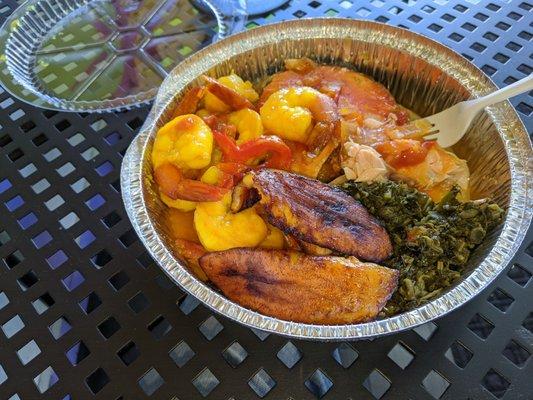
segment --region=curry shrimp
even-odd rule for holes
[[[335,186],[346,181],[363,183],[401,181],[438,201],[450,191],[460,190],[462,200],[468,200],[469,173],[467,163],[449,151],[423,139],[428,127],[411,111],[398,104],[387,88],[366,75],[343,67],[320,65],[309,59],[290,59],[285,62],[285,70],[274,74],[261,84],[247,80],[235,73],[216,78],[204,76],[200,85],[185,92],[169,120],[155,135],[151,156],[154,179],[161,201],[169,209],[167,221],[176,253],[198,278],[213,284],[235,301],[271,315],[285,315],[280,308],[283,302],[273,302],[268,308],[257,300],[265,293],[254,293],[255,289],[281,295],[287,301],[311,288],[316,291],[313,298],[320,305],[320,298],[336,298],[335,283],[322,267],[326,265],[340,277],[371,276],[376,278],[360,283],[345,282],[346,298],[358,298],[358,305],[343,300],[341,309],[332,309],[327,317],[299,315],[301,322],[329,323],[339,321],[352,323],[375,318],[396,289],[398,272],[388,267],[387,260],[393,257],[397,238],[390,236],[383,223],[352,196],[347,195]],[[361,293],[376,293],[376,301],[366,304]],[[297,260],[304,260],[297,270],[287,273],[287,268],[293,268]],[[246,290],[235,289],[239,281],[249,286]],[[323,305],[326,315],[330,306]],[[310,286],[306,274],[310,274]]]
[[[308,143],[313,128],[315,124],[325,124],[330,131],[329,133],[333,136],[335,124],[339,122],[339,116],[336,103],[331,98],[315,89],[309,87],[304,86],[298,87],[285,88],[273,93],[269,97],[262,106],[260,110],[261,119],[264,126],[268,131],[279,136],[283,139],[301,143]]]

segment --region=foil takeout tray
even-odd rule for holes
[[[162,220],[163,205],[156,194],[149,157],[153,139],[159,127],[169,120],[173,109],[184,90],[199,83],[200,75],[220,76],[233,71],[247,79],[257,80],[282,68],[284,59],[307,56],[324,63],[332,63],[350,66],[371,76],[388,87],[399,102],[424,117],[462,100],[483,95],[496,89],[495,85],[475,66],[448,48],[427,38],[409,31],[373,22],[341,19],[310,19],[273,24],[235,35],[203,49],[178,65],[163,82],[150,114],[125,155],[121,173],[122,196],[130,219],[140,238],[154,259],[174,282],[218,313],[247,326],[292,337],[320,340],[334,340],[375,337],[408,329],[442,316],[462,305],[483,290],[509,263],[527,232],[533,214],[532,175],[532,146],[526,131],[509,102],[489,107],[476,119],[468,133],[454,148],[455,153],[467,160],[471,171],[472,193],[474,198],[489,196],[506,209],[506,217],[501,229],[491,234],[473,255],[463,276],[454,286],[427,304],[395,316],[364,323],[332,326],[303,324],[265,316],[232,302],[215,289],[199,281],[175,256]]]

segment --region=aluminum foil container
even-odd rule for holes
[[[269,25],[235,35],[202,50],[178,65],[163,83],[150,114],[125,155],[121,173],[122,194],[128,215],[138,235],[152,256],[172,280],[216,312],[247,326],[292,337],[322,340],[333,340],[375,337],[407,329],[445,315],[474,297],[502,272],[516,252],[528,229],[533,212],[532,178],[532,148],[527,132],[509,102],[503,102],[487,108],[475,121],[466,136],[454,148],[455,153],[467,160],[471,171],[472,193],[473,198],[489,196],[507,210],[501,229],[492,233],[473,255],[462,279],[451,288],[427,304],[395,316],[365,323],[332,326],[304,324],[272,318],[242,307],[226,298],[215,289],[200,281],[177,259],[162,220],[164,206],[156,195],[150,162],[151,146],[157,130],[170,119],[171,112],[185,90],[200,83],[199,78],[202,74],[221,76],[234,71],[246,79],[256,81],[281,69],[286,58],[309,57],[323,63],[345,65],[366,73],[389,88],[398,102],[424,116],[434,113],[465,99],[478,97],[495,90],[496,86],[475,66],[451,50],[427,38],[405,30],[373,22],[341,19],[306,19]]]

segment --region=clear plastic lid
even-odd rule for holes
[[[92,112],[130,108],[148,102],[154,98],[161,83],[171,69],[186,57],[213,42],[243,29],[247,17],[245,0],[32,0],[22,5],[5,23],[0,34],[0,50],[3,55],[1,61],[0,82],[15,97],[39,107],[61,110]]]

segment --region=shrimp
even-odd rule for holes
[[[329,133],[333,136],[335,127],[339,120],[337,108],[333,100],[327,96],[312,88],[308,87],[292,87],[279,90],[271,95],[263,105],[260,110],[261,119],[264,127],[270,133],[285,139],[301,143],[307,143],[312,130],[314,121],[329,129]]]
[[[236,141],[237,145],[240,145],[251,140],[259,138],[263,133],[263,127],[260,115],[251,109],[246,108],[234,112],[228,115],[228,122],[236,127],[236,130],[238,134]]]
[[[194,212],[194,225],[200,242],[207,251],[219,251],[237,247],[254,247],[261,244],[272,232],[267,226],[266,222],[260,217],[253,206],[234,212],[232,208],[234,190],[225,194],[219,201],[198,203]],[[221,182],[221,177],[228,173],[244,172],[243,165],[222,163],[211,167],[205,171],[201,178],[202,183],[214,185]]]
[[[193,114],[196,112],[199,103],[205,93],[205,88],[201,87],[194,87],[185,93],[183,97],[177,105],[173,113],[173,118],[186,114]]]
[[[291,147],[294,155],[290,170],[313,178],[317,177],[323,166],[337,148],[340,142],[340,118],[334,101],[326,95],[310,87],[302,86],[281,89],[271,95],[263,105],[260,110],[261,119],[265,128],[268,133],[274,134],[287,140],[287,144]],[[334,161],[331,165],[337,165]]]
[[[371,115],[375,116],[379,120],[385,121],[392,114],[398,125],[402,125],[408,121],[408,115],[406,111],[398,105],[393,97],[390,93],[384,86],[363,74],[343,68],[330,66],[319,66],[305,76],[305,82],[321,91],[336,93],[336,101],[339,108],[339,113],[347,118],[362,115],[366,116]]]
[[[221,199],[224,194],[228,192],[228,189],[223,188],[204,183],[196,180],[188,179],[184,178],[179,169],[175,165],[168,163],[164,163],[155,168],[154,173],[154,178],[159,187],[160,191],[165,195],[174,200],[179,199],[194,202],[217,201]]]
[[[303,83],[303,77],[299,73],[292,71],[282,71],[273,75],[269,84],[265,86],[263,90],[259,99],[259,106],[262,106],[271,95],[281,89],[304,86]]]
[[[178,199],[173,199],[166,195],[160,190],[159,196],[162,202],[170,208],[185,212],[194,210],[196,207],[196,202],[186,200]]]
[[[278,72],[271,77],[269,84],[265,86],[259,99],[259,104],[262,105],[268,98],[271,94],[285,88],[304,86],[304,74],[308,73],[318,66],[311,60],[307,58],[301,58],[299,59],[287,59],[285,62],[285,71]]]
[[[152,163],[154,170],[154,178],[159,187],[162,201],[169,206],[182,210],[191,210],[195,208],[195,201],[218,201],[228,190],[210,185],[191,179],[199,169],[205,168],[210,164],[213,147],[213,135],[211,130],[200,117],[193,114],[186,114],[175,118],[166,124],[157,132],[152,151]]]
[[[175,118],[159,129],[155,138],[152,153],[152,163],[155,168],[166,163],[170,163],[184,169],[199,169],[207,167],[210,163],[213,146],[213,135],[211,130],[207,124],[199,117],[193,114],[186,114]]]
[[[245,108],[253,109],[254,107],[252,102],[257,100],[258,96],[250,82],[245,82],[238,76],[233,74],[226,77],[222,77],[217,80],[204,75],[203,78],[206,82],[208,92],[205,97],[205,105],[208,110],[218,112],[226,112],[232,109],[237,110]]]
[[[198,203],[194,213],[194,223],[201,244],[209,251],[219,251],[239,247],[254,247],[260,244],[267,236],[269,232],[266,224],[262,218],[258,215],[254,207],[245,209],[236,213],[232,213],[230,209],[231,203],[231,193],[227,193],[220,201]]]
[[[267,101],[268,97],[280,89],[291,87],[309,86],[331,97],[339,107],[339,113],[346,119],[350,120],[373,114],[379,121],[385,121],[391,114],[399,126],[409,121],[409,113],[398,105],[388,90],[382,85],[363,74],[344,68],[332,66],[318,66],[310,59],[291,59],[286,61],[285,66],[287,70],[276,74],[272,78],[270,83],[266,85],[260,99],[261,104]]]

